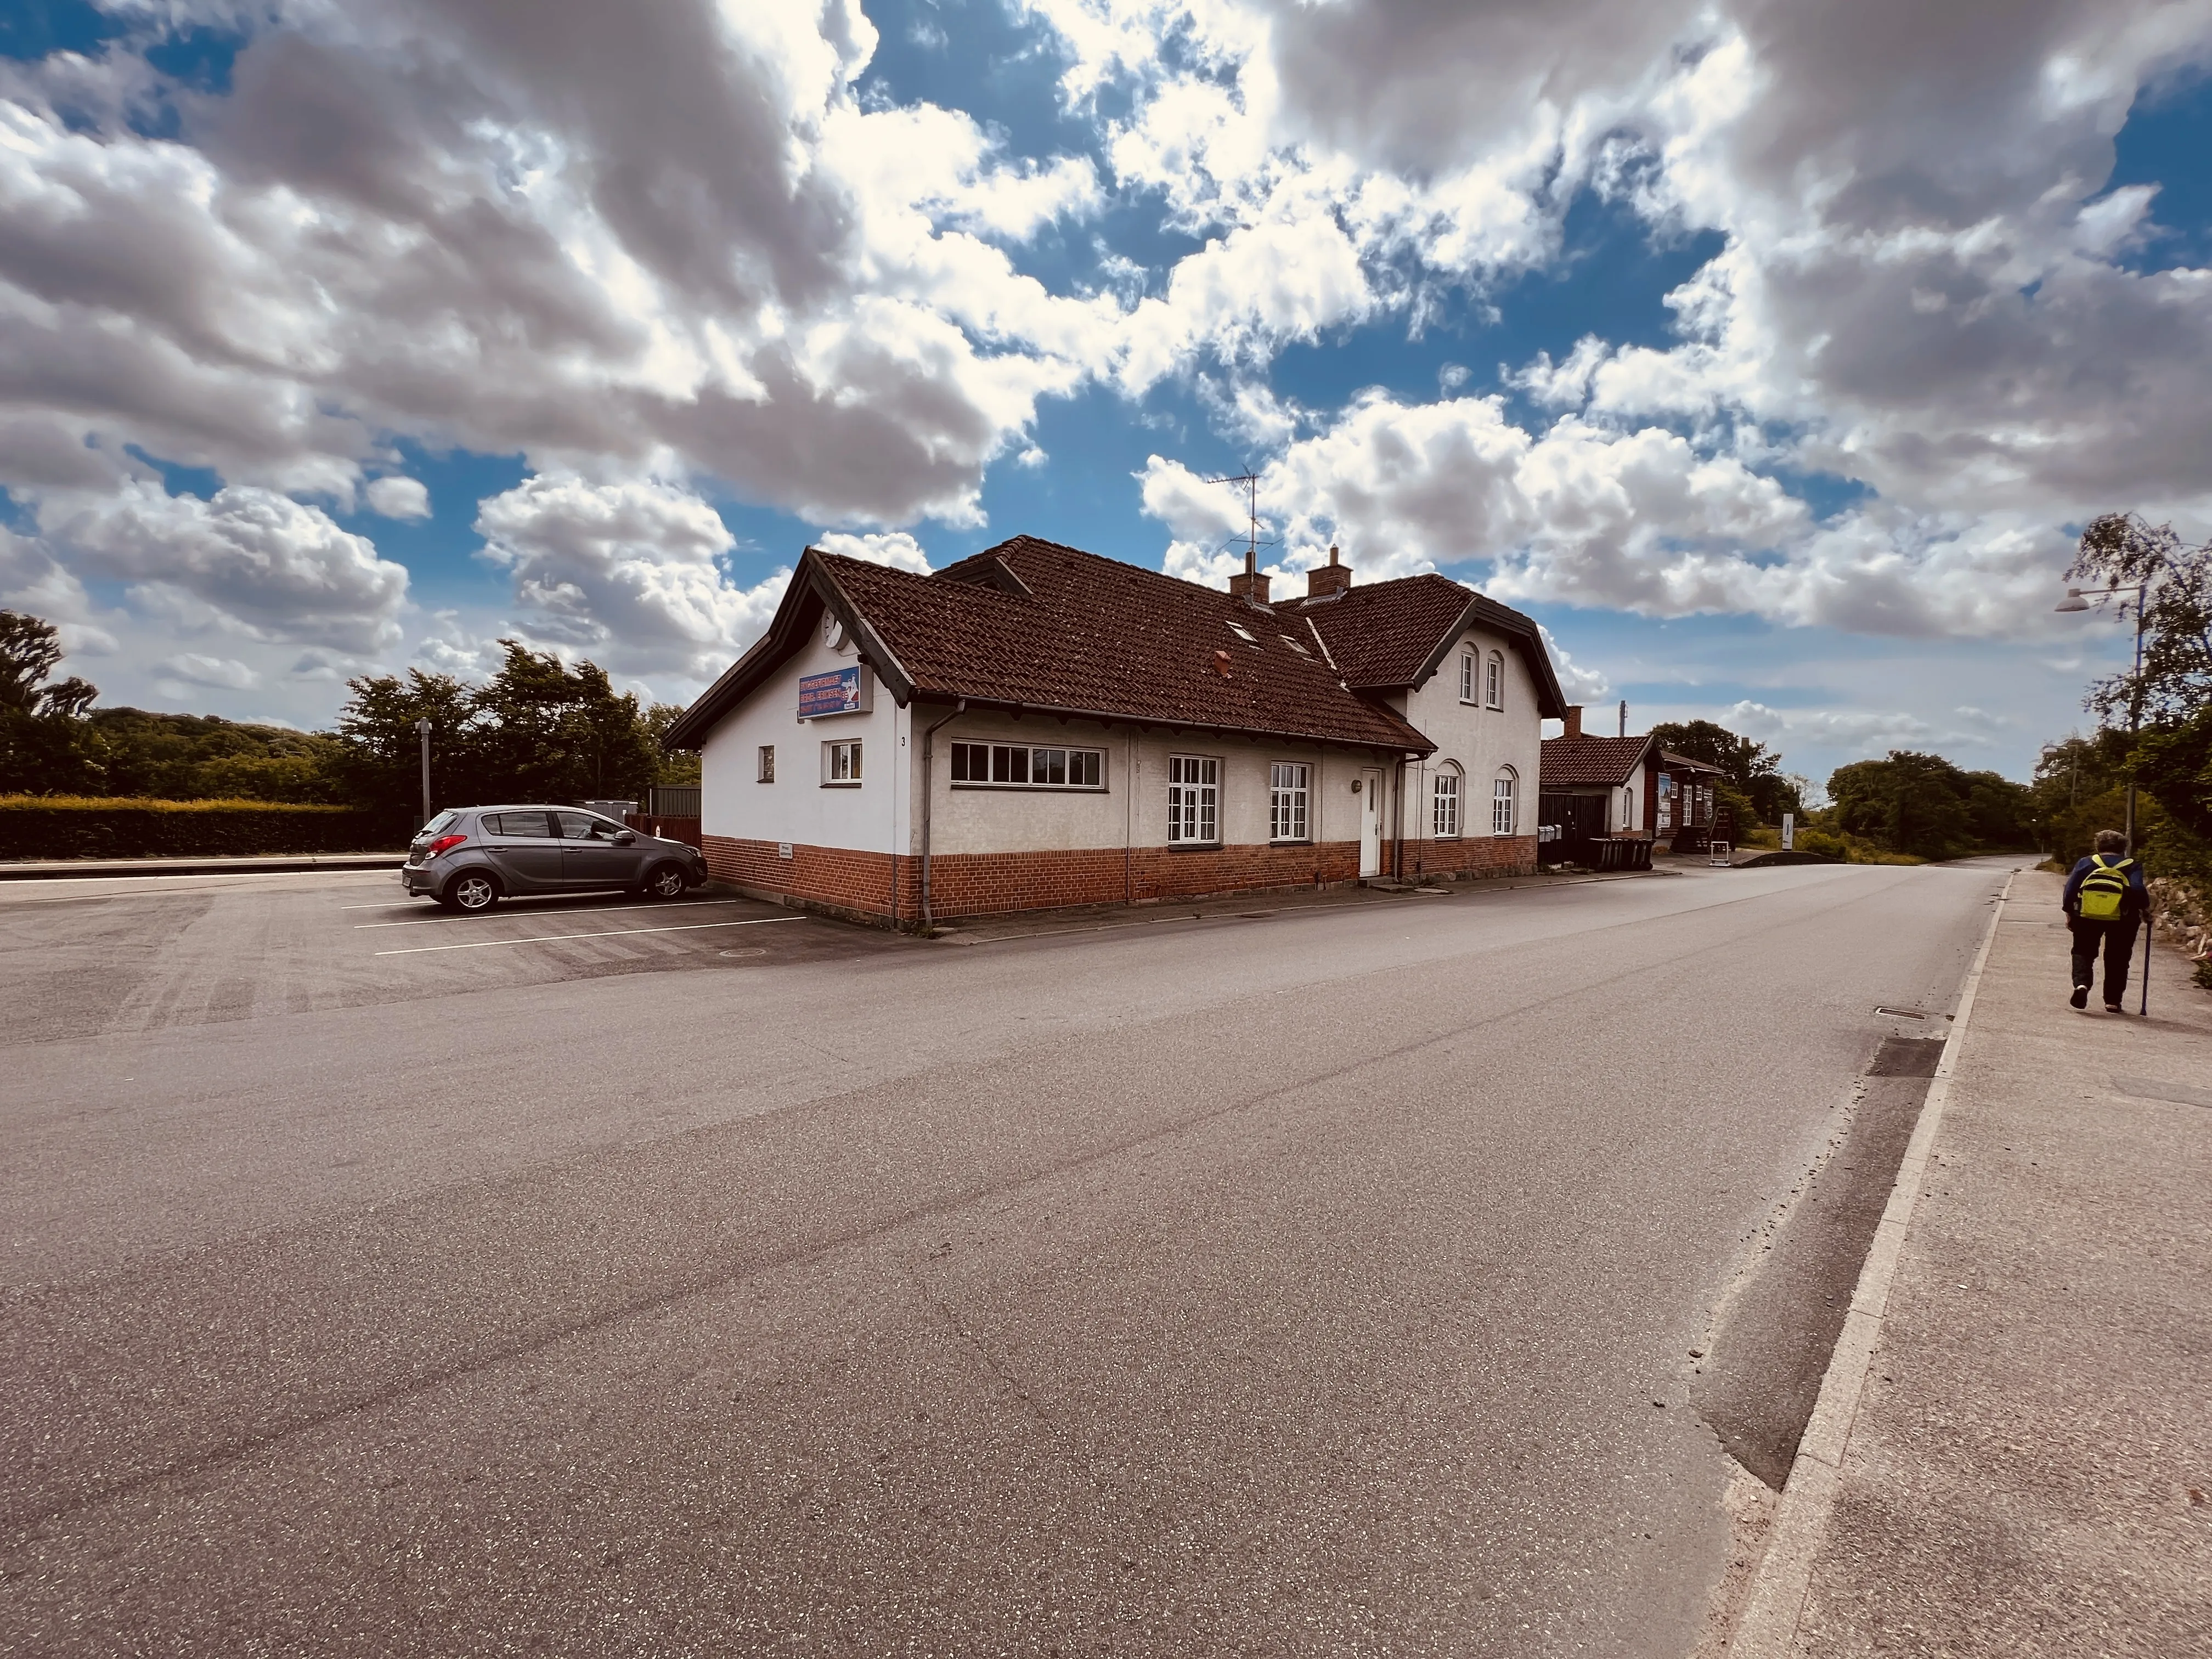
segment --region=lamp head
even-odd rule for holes
[[[2069,588],[2067,598],[2054,607],[2055,611],[2062,613],[2081,612],[2090,611],[2093,606],[2078,588]]]

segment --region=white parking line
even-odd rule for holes
[[[606,914],[641,909],[667,909],[750,902],[733,898],[711,901],[654,901],[629,905],[534,912],[524,914],[573,915]],[[514,919],[514,911],[471,915],[447,915],[382,923],[351,925],[356,931],[404,926],[442,925],[473,920]],[[347,908],[374,907],[341,907]]]
[[[129,883],[132,885],[93,894],[47,896],[20,896],[9,889],[18,886],[31,888],[33,880],[0,882],[0,902],[21,905],[100,901],[228,890],[225,887],[201,886],[153,886],[147,884],[165,878],[141,877],[115,877],[112,878],[70,878],[54,880],[37,879],[36,887],[40,890],[58,884],[74,884],[94,880]],[[247,879],[248,876],[224,874],[209,878],[179,878],[174,879],[232,881]],[[307,875],[314,872],[266,872],[266,876]],[[357,906],[346,908],[380,907]]]
[[[599,931],[571,934],[460,943],[378,951],[373,954],[381,957],[545,942],[558,942],[574,939],[707,929],[802,921],[807,919],[802,916],[782,916],[699,924],[688,924],[668,927]]]

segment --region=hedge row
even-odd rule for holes
[[[407,843],[412,823],[404,814],[332,806],[240,800],[189,801],[0,795],[0,861],[71,858],[398,851]]]

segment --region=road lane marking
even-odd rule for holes
[[[470,942],[375,951],[377,957],[440,951],[605,937],[614,937],[801,921],[807,919],[802,916],[781,916],[698,924],[687,924],[667,927],[597,931],[574,934]]]
[[[649,901],[630,905],[524,913],[527,914],[566,915],[608,914],[640,909],[659,910],[752,902],[739,898],[705,901]],[[514,920],[513,912],[505,915],[445,915],[380,923],[351,925],[354,931],[404,926],[441,925],[475,920]],[[344,908],[384,908],[364,906]]]
[[[158,879],[213,879],[225,882],[248,878],[245,874],[228,874],[210,878],[167,878],[142,877],[73,878],[37,881],[39,888],[95,880],[131,883],[130,887],[95,894],[65,895],[46,897],[18,896],[5,888],[15,884],[13,878],[0,881],[0,904],[26,905],[102,901],[229,890],[225,887],[190,887],[154,886],[144,884]],[[263,872],[269,876],[307,875],[310,872]],[[22,878],[21,884],[28,888],[33,878]],[[348,908],[381,907],[361,906]]]

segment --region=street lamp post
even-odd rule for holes
[[[2130,752],[2125,796],[2125,822],[2126,854],[2132,858],[2136,832],[2136,785],[2134,775],[2134,750],[2140,732],[2143,645],[2147,623],[2148,580],[2135,584],[2115,584],[2095,591],[2069,588],[2067,597],[2053,609],[2061,613],[2087,612],[2100,606],[2107,599],[2122,593],[2133,593],[2137,617],[2130,690]],[[2144,946],[2139,1013],[2147,1017],[2153,924],[2148,912],[2144,917]]]
[[[422,743],[422,823],[429,823],[429,722],[424,718],[416,722],[416,735]]]
[[[2087,592],[2069,587],[2067,598],[2053,609],[2061,613],[2087,612],[2097,607],[2106,599],[2119,593],[2134,593],[2137,617],[2130,697],[2131,750],[2140,729],[2143,644],[2147,622],[2148,582],[2113,586]],[[2133,854],[2136,825],[2136,789],[2131,765],[2126,788],[2126,835],[2130,856]]]

